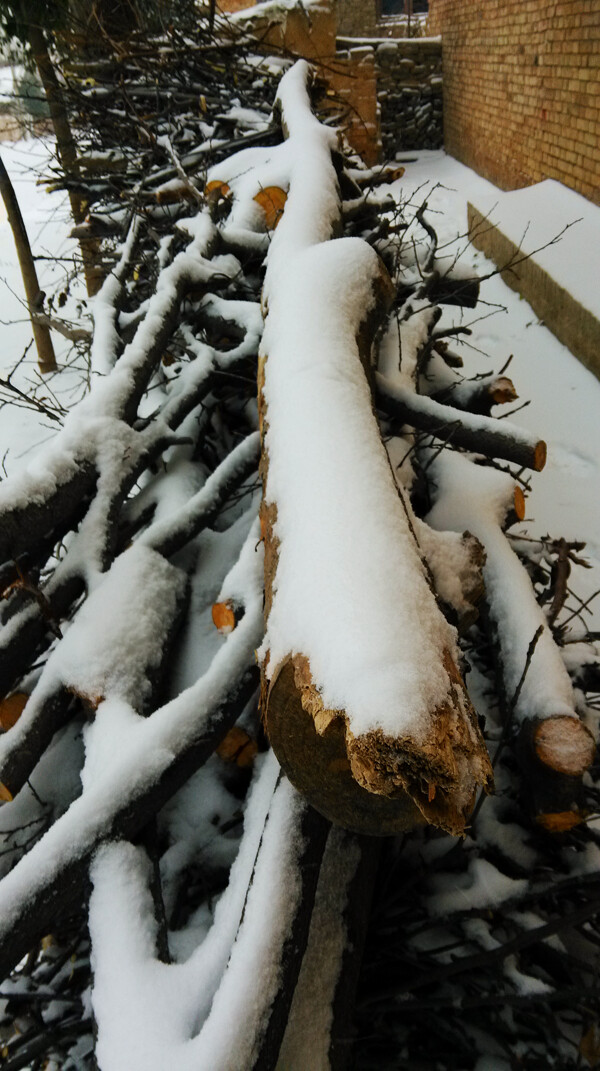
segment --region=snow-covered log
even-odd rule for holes
[[[112,672],[102,656],[96,666],[93,660],[79,668],[78,691],[93,695],[110,687],[109,697],[100,702],[86,740],[86,764],[82,772],[82,794],[0,883],[0,974],[6,973],[47,930],[55,916],[71,909],[85,888],[90,861],[99,844],[112,837],[131,838],[137,834],[195,770],[205,762],[254,694],[258,680],[253,655],[261,633],[260,555],[256,548],[257,530],[255,525],[246,541],[242,555],[230,573],[225,588],[245,603],[244,617],[203,676],[179,696],[155,710],[148,719],[136,712],[130,702],[140,688],[130,673],[118,673],[119,653],[113,647]],[[140,550],[145,577],[138,575],[136,583],[146,585],[157,600],[163,601],[165,593],[154,579],[153,552]],[[157,647],[151,618],[144,623],[146,645],[150,651]],[[92,626],[85,635],[85,621],[79,631],[82,645],[92,643]],[[120,740],[119,753],[115,753],[114,739]]]
[[[306,945],[319,874],[329,826],[282,777],[272,755],[264,760],[248,809],[248,825],[228,890],[206,941],[185,964],[161,965],[155,957],[155,926],[149,902],[140,914],[137,904],[149,899],[147,868],[131,845],[112,846],[100,852],[92,867],[91,929],[97,960],[93,1001],[98,1023],[98,1055],[103,1067],[133,1071],[160,1071],[170,1064],[180,1071],[274,1071]],[[159,983],[153,991],[148,989],[148,965]],[[260,804],[267,795],[266,815]]]
[[[540,824],[551,831],[561,831],[581,820],[582,777],[594,760],[595,740],[578,715],[571,681],[542,609],[537,602],[528,573],[512,549],[503,531],[503,524],[514,493],[514,483],[508,475],[473,461],[455,452],[443,451],[436,456],[424,449],[432,479],[436,488],[434,504],[426,520],[435,528],[461,530],[466,525],[477,537],[486,551],[483,572],[489,616],[499,654],[507,714],[520,728],[519,756],[524,770],[525,782]]]
[[[377,379],[377,402],[388,415],[419,430],[429,432],[437,438],[454,446],[481,453],[492,458],[499,458],[540,472],[545,467],[547,451],[545,442],[505,420],[501,425],[495,420],[482,414],[463,411],[389,383],[378,374]]]
[[[360,239],[330,238],[339,215],[338,183],[331,157],[332,134],[312,117],[306,86],[308,69],[299,63],[281,82],[279,98],[290,166],[288,201],[270,247],[263,300],[267,313],[262,345],[261,412],[263,435],[263,505],[267,630],[261,653],[263,665],[262,707],[269,738],[288,776],[318,809],[347,828],[375,834],[410,828],[425,819],[457,833],[463,830],[478,785],[488,786],[492,771],[459,670],[455,634],[437,607],[401,491],[396,487],[373,413],[368,379],[374,330],[385,308],[386,274],[374,250]]]

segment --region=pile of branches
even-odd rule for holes
[[[79,163],[59,180],[90,206],[77,236],[97,243],[103,281],[91,307],[90,389],[30,471],[0,484],[0,652],[1,782],[0,986],[5,1067],[236,1069],[348,1065],[354,1036],[358,1067],[436,1067],[577,1067],[596,1060],[597,836],[585,820],[597,810],[592,727],[598,688],[597,652],[568,583],[582,548],[559,540],[511,540],[508,529],[524,517],[525,471],[544,468],[545,444],[489,412],[517,395],[505,374],[463,377],[453,326],[442,327],[442,306],[475,307],[479,282],[455,267],[443,270],[426,205],[396,204],[387,170],[368,171],[310,111],[307,65],[289,70],[267,115],[277,63],[185,38],[129,43],[126,52],[86,61],[87,85],[75,69],[68,83]],[[320,664],[319,628],[332,619],[346,637],[348,592],[364,594],[366,572],[397,593],[380,559],[337,589],[330,542],[339,518],[359,494],[365,530],[387,528],[388,512],[362,492],[360,450],[378,459],[372,482],[389,480],[390,508],[421,603],[403,607],[400,619],[416,630],[432,620],[432,664],[415,666],[415,676],[445,687],[422,717],[436,744],[407,718],[401,733],[357,727],[352,696],[335,694],[330,667]],[[348,636],[368,648],[389,611],[386,591]],[[322,558],[326,563],[318,606],[296,595]],[[346,465],[352,474],[334,502],[321,488]],[[308,546],[290,525],[314,501]],[[310,627],[299,647],[294,630],[307,612]],[[318,449],[332,426],[336,456]],[[414,638],[394,631],[393,644],[402,651]],[[258,709],[258,648],[262,667],[262,722]],[[296,596],[298,620],[284,614]],[[341,350],[348,378],[334,364]]]

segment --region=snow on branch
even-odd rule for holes
[[[420,814],[454,832],[462,829],[476,787],[491,777],[486,753],[457,666],[456,636],[436,605],[401,495],[394,482],[373,413],[368,379],[373,335],[391,297],[388,274],[372,247],[358,238],[331,239],[339,197],[329,135],[311,115],[306,88],[306,68],[299,64],[284,77],[278,94],[289,153],[295,161],[285,210],[271,245],[266,272],[267,317],[261,346],[264,498],[262,512],[266,541],[267,632],[262,646],[264,709],[270,739],[289,776],[328,814],[355,829],[368,821],[368,795],[387,798],[404,792],[415,806],[398,805],[398,827],[418,823]],[[302,698],[297,717],[307,711],[321,736],[335,722],[344,724],[346,760],[367,813],[353,812],[345,785],[338,804],[311,769],[311,760],[295,759],[293,724],[287,707],[294,700],[280,672],[290,660],[294,668],[293,687]],[[312,180],[307,184],[302,169],[310,162]]]
[[[469,329],[441,325],[440,303],[474,305],[478,284],[459,264],[441,276],[438,237],[428,208],[397,201],[399,171],[370,172],[349,156],[328,114],[318,118],[318,83],[307,63],[237,52],[224,20],[216,20],[217,41],[193,30],[131,35],[118,57],[106,41],[95,60],[64,76],[79,144],[78,195],[94,206],[79,235],[102,251],[96,271],[112,266],[92,304],[91,390],[25,472],[0,485],[0,906],[0,970],[15,968],[0,1001],[0,1025],[19,1024],[7,1040],[9,1068],[47,1058],[66,1069],[95,1058],[103,1071],[194,1067],[212,1071],[343,1066],[356,1028],[352,1013],[358,984],[358,1044],[383,1022],[388,1033],[368,1058],[406,1050],[407,1062],[445,1062],[448,1036],[461,1041],[455,1058],[470,1068],[497,1051],[516,1052],[510,1008],[489,997],[491,981],[548,1038],[544,1007],[560,993],[565,968],[557,929],[579,918],[578,949],[587,945],[597,891],[597,849],[583,822],[600,797],[591,775],[592,725],[594,661],[576,675],[583,641],[566,649],[578,687],[573,691],[559,647],[572,548],[557,540],[527,562],[536,590],[503,533],[526,510],[521,485],[496,459],[543,468],[544,443],[489,414],[517,393],[502,371],[468,378],[446,340]],[[484,716],[500,793],[488,799],[491,767],[481,733]],[[569,954],[568,969],[583,992],[590,970]],[[428,236],[424,263],[408,232],[413,222]],[[570,1002],[577,1038],[590,1009]],[[266,98],[284,69],[270,117]],[[461,669],[463,650],[471,665],[466,688]],[[448,843],[438,829],[469,836]],[[386,836],[425,825],[417,836]],[[472,1031],[471,1006],[485,1024]],[[257,468],[264,482],[258,513]]]

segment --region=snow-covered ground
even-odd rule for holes
[[[526,522],[514,531],[532,536],[549,535],[584,541],[592,570],[578,570],[572,586],[586,600],[600,584],[600,382],[541,324],[527,303],[496,277],[483,284],[480,304],[475,311],[446,308],[443,320],[471,324],[473,333],[465,343],[453,343],[464,359],[466,374],[501,368],[512,353],[509,373],[519,393],[519,403],[530,399],[530,404],[514,413],[509,419],[543,437],[548,443],[548,461],[543,473],[533,475]],[[67,236],[71,225],[65,196],[59,193],[48,194],[35,183],[49,151],[48,143],[31,140],[2,145],[2,157],[13,179],[34,252],[68,258],[56,264],[37,262],[41,285],[50,293],[66,279],[74,244]],[[412,154],[396,190],[404,198],[415,193],[416,202],[427,197],[441,247],[466,231],[466,201],[494,195],[495,187],[441,151]],[[22,289],[17,260],[4,209],[0,202],[0,331],[0,377],[7,375],[32,339],[21,298]],[[34,411],[7,405],[0,409],[0,455],[7,473],[16,472],[53,433],[53,421]],[[71,369],[51,378],[45,387],[46,398],[54,405],[54,395],[65,408],[81,391],[82,371]],[[33,347],[13,380],[22,389],[39,380]],[[484,255],[467,247],[460,262],[474,265],[478,274],[486,274],[495,268]],[[555,221],[532,218],[537,240],[551,240],[556,234]],[[560,241],[545,252],[545,267],[550,271],[555,257],[558,271],[564,256]],[[53,335],[59,363],[65,359],[70,344]],[[67,308],[72,316],[83,293],[82,286],[69,297]],[[577,223],[569,234],[585,244],[588,229]],[[580,283],[582,293],[589,289],[589,280],[582,271]],[[600,619],[600,597],[592,603],[597,623]],[[535,214],[537,201],[529,190],[528,205]],[[454,258],[457,245],[448,245],[448,258]],[[600,209],[589,208],[597,213],[600,226]],[[464,238],[457,246],[468,247]],[[576,275],[570,284],[576,290]]]
[[[512,529],[516,533],[586,541],[585,556],[593,567],[590,571],[578,568],[571,585],[586,600],[600,587],[600,382],[539,321],[531,306],[497,276],[482,285],[480,303],[475,311],[446,308],[442,324],[452,322],[472,325],[473,334],[463,343],[453,339],[453,348],[463,356],[466,374],[501,368],[512,353],[513,358],[507,373],[513,380],[520,399],[511,409],[510,421],[539,434],[548,443],[548,461],[542,473],[532,475],[526,523]],[[497,196],[500,201],[504,195],[490,183],[442,151],[409,154],[415,162],[404,162],[406,172],[395,188],[405,197],[422,187],[414,197],[416,204],[428,197],[432,221],[438,232],[440,248],[467,229],[466,201]],[[537,246],[554,238],[561,225],[556,217],[548,219],[543,201],[538,205],[532,188],[524,192],[528,209],[535,215],[530,228]],[[564,272],[565,246],[588,241],[589,229],[583,222],[572,226],[568,241],[549,247],[543,255],[546,271]],[[461,257],[461,264],[473,264],[479,276],[494,270],[495,265],[470,246]],[[575,297],[589,293],[590,283],[584,266],[578,278],[570,249],[570,286]],[[595,610],[595,628],[600,627],[600,594],[590,607]],[[600,227],[600,209],[586,202],[586,212],[597,217],[596,225]],[[450,264],[457,248],[467,245],[465,240],[447,248]],[[528,221],[518,220],[521,234]],[[531,404],[514,412],[527,399]]]

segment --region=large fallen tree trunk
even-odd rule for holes
[[[269,252],[263,302],[267,310],[260,382],[264,486],[262,522],[265,545],[266,635],[262,649],[263,670],[262,707],[270,742],[289,777],[321,812],[350,829],[377,835],[411,828],[425,819],[455,833],[463,831],[477,787],[490,785],[489,760],[459,670],[455,635],[437,608],[401,492],[395,485],[372,409],[368,380],[374,331],[385,310],[387,275],[374,251],[359,239],[329,240],[340,214],[337,178],[331,158],[332,138],[312,116],[306,90],[307,68],[298,65],[283,80],[279,93],[290,164],[288,200]],[[300,172],[307,155],[315,160],[311,184],[307,184]]]

